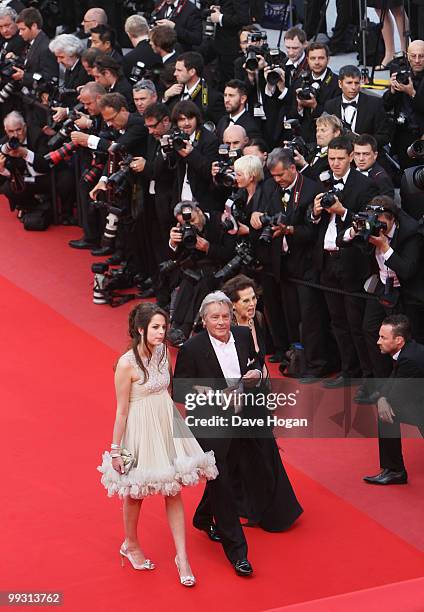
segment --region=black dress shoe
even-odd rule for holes
[[[351,385],[351,379],[340,375],[335,378],[332,378],[327,380],[322,383],[323,388],[330,388],[328,389],[346,387]]]
[[[69,246],[75,249],[88,249],[90,250],[98,247],[96,246],[99,246],[92,242],[87,241],[83,238],[78,240],[77,239],[68,241]]]
[[[406,470],[394,471],[384,468],[382,472],[375,476],[366,476],[362,479],[366,482],[370,484],[380,485],[401,484],[407,484],[408,478]]]
[[[221,542],[222,540],[218,533],[216,526],[213,524],[211,524],[204,527],[200,527],[195,525],[193,526],[197,529],[205,532],[211,541],[216,542]]]
[[[250,563],[247,559],[240,559],[242,560],[238,560],[233,564],[236,574],[240,576],[245,577],[249,576],[253,573],[253,569]]]
[[[99,247],[93,248],[90,253],[94,256],[102,256],[109,255],[113,254],[113,250],[109,247],[104,246],[106,247]]]

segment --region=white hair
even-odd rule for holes
[[[26,125],[26,122],[22,114],[17,111],[10,111],[12,112],[8,113],[4,119],[4,126],[10,121],[14,121],[19,123],[21,125]]]
[[[141,36],[148,35],[149,31],[148,21],[143,16],[135,14],[128,17],[125,23],[125,32],[133,38],[137,38]]]
[[[6,17],[10,17],[12,21],[16,22],[17,15],[18,15],[16,11],[11,7],[10,6],[6,6],[1,8],[0,9],[0,19],[2,19]]]
[[[234,166],[234,170],[240,172],[247,178],[253,178],[257,182],[264,180],[264,175],[262,163],[258,157],[253,155],[245,155],[235,161]]]
[[[231,312],[233,306],[231,301],[225,293],[221,291],[214,291],[216,292],[209,293],[203,300],[200,307],[199,312],[200,315],[203,320],[207,314],[207,310],[209,305],[214,303],[223,304],[227,304],[230,312]]]
[[[84,43],[80,39],[75,36],[71,34],[60,34],[54,39],[49,43],[49,48],[53,53],[58,52],[66,53],[65,54],[70,57],[75,56],[81,56],[85,48]]]

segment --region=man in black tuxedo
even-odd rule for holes
[[[342,95],[327,101],[325,104],[324,109],[327,113],[335,115],[341,119],[345,128],[358,135],[365,133],[371,134],[376,138],[379,149],[390,141],[391,131],[383,105],[382,100],[377,97],[360,92],[361,78],[360,70],[356,66],[348,65],[341,68],[339,72],[339,86],[342,91]]]
[[[328,319],[324,299],[316,290],[289,282],[289,278],[315,282],[313,266],[313,250],[317,232],[315,227],[307,223],[307,210],[320,190],[320,184],[306,177],[297,171],[292,154],[288,149],[276,148],[268,156],[267,165],[274,182],[265,182],[265,192],[262,198],[260,210],[271,216],[281,213],[283,217],[279,223],[274,225],[271,243],[265,248],[263,235],[257,242],[258,254],[265,249],[271,249],[272,271],[281,293],[280,303],[285,317],[289,344],[302,340],[305,349],[306,365],[306,376],[319,376],[329,372],[325,323]],[[256,230],[262,231],[261,212],[253,212],[251,221],[252,227]],[[267,281],[264,290],[264,301],[275,300],[274,296],[270,294]],[[300,334],[300,324],[302,328],[302,338]],[[315,323],[320,320],[320,326]]]
[[[219,208],[219,204],[211,192],[212,184],[211,167],[217,156],[218,150],[218,142],[217,137],[202,125],[202,118],[199,110],[193,102],[186,100],[178,103],[174,108],[172,114],[172,123],[184,132],[189,138],[184,147],[175,152],[176,164],[176,170],[174,186],[174,204],[183,200],[195,200],[199,202],[200,207],[204,212]]]
[[[226,83],[224,91],[224,104],[227,115],[223,116],[218,123],[216,131],[219,141],[222,142],[225,129],[231,125],[239,125],[243,127],[247,134],[248,138],[261,138],[262,135],[253,117],[248,112],[246,107],[247,99],[247,88],[244,82],[234,79]]]
[[[115,31],[111,26],[102,24],[90,29],[90,33],[91,47],[99,49],[99,50],[112,58],[121,65],[124,58],[123,57],[121,50],[117,44]]]
[[[311,95],[306,99],[298,95],[303,85],[303,79],[299,78],[294,81],[293,88],[296,94],[294,101],[294,108],[290,111],[288,116],[299,119],[301,126],[301,134],[306,142],[313,142],[315,135],[315,120],[322,115],[324,108],[326,102],[336,97],[341,93],[337,77],[328,66],[329,60],[329,51],[328,46],[322,43],[314,42],[309,44],[306,50],[306,55],[308,66],[307,72],[311,86],[317,95]]]
[[[178,56],[175,66],[174,76],[177,82],[167,89],[164,94],[163,99],[172,109],[175,104],[184,100],[192,100],[200,110],[205,121],[211,121],[216,125],[224,114],[225,112],[222,94],[210,87],[203,78],[204,62],[202,56],[196,52],[187,52]]]
[[[378,331],[383,320],[387,315],[401,312],[408,315],[413,333],[419,342],[424,342],[424,271],[422,266],[423,248],[424,244],[420,235],[418,222],[396,206],[393,200],[387,196],[376,196],[365,210],[378,215],[378,220],[385,224],[385,229],[381,229],[378,236],[371,235],[366,243],[357,236],[359,230],[353,226],[336,242],[342,247],[360,243],[369,252],[370,246],[374,247],[371,252],[371,270],[377,274],[375,288],[368,290],[381,299],[377,300],[367,300],[365,309],[363,325],[369,353],[373,368],[374,377],[378,379],[388,376],[391,370],[391,361],[377,349]]]
[[[316,243],[314,262],[320,273],[320,283],[328,288],[342,289],[348,292],[357,292],[362,290],[362,286],[368,272],[368,257],[361,250],[353,246],[349,252],[345,249],[340,250],[336,243],[338,233],[349,227],[352,213],[357,212],[370,202],[377,193],[377,189],[371,180],[350,168],[353,157],[353,146],[349,137],[339,137],[329,142],[328,159],[331,171],[330,183],[333,191],[329,202],[322,192],[315,198],[311,218],[312,223],[318,226],[318,237]],[[332,329],[340,352],[342,369],[340,376],[325,382],[324,387],[332,388],[350,385],[350,378],[361,376],[367,377],[371,376],[371,367],[362,328],[365,300],[347,295],[324,291],[325,297],[330,315]]]
[[[380,195],[385,195],[393,199],[394,197],[394,186],[390,177],[382,166],[377,162],[378,152],[378,147],[376,139],[372,135],[366,134],[362,134],[355,139],[354,144],[354,159],[357,170],[374,181],[377,186]]]
[[[190,51],[194,47],[200,45],[202,41],[202,23],[201,14],[198,8],[191,2],[184,0],[165,0],[160,2],[152,13],[155,18],[157,25],[170,27],[175,30],[178,42],[183,51]]]
[[[216,24],[216,28],[213,46],[215,53],[218,57],[218,61],[220,80],[220,89],[223,90],[226,82],[234,78],[234,62],[238,55],[239,51],[239,44],[238,33],[240,29],[251,21],[250,17],[249,0],[222,0],[218,5],[212,5],[210,18],[212,23]]]
[[[331,141],[342,134],[343,130],[343,126],[341,120],[334,115],[330,115],[324,113],[316,119],[316,146],[310,148],[309,156],[308,160],[296,150],[294,158],[296,165],[301,173],[309,178],[316,181],[320,180],[321,174],[329,172],[328,155],[328,146]]]
[[[17,13],[10,5],[0,9],[0,52],[3,57],[13,57],[14,56],[23,60],[26,53],[26,43],[20,35],[16,23]],[[16,110],[23,111],[23,105],[19,97],[9,91],[14,88],[13,82],[11,83],[9,79],[2,79],[0,89],[0,98],[2,102],[0,106],[0,129],[2,129],[4,117],[12,110]]]
[[[261,380],[261,367],[256,355],[252,336],[249,329],[241,326],[231,327],[232,303],[224,293],[218,291],[206,296],[201,304],[200,311],[205,330],[189,339],[181,348],[177,357],[174,376],[174,395],[177,401],[184,401],[183,387],[188,384],[191,391],[197,384],[202,385],[202,380],[212,381],[216,389],[226,389],[230,380],[243,380],[246,385],[256,385]],[[203,497],[194,515],[193,523],[196,528],[205,531],[211,538],[222,542],[225,554],[234,567],[238,576],[250,576],[254,570],[247,558],[247,543],[238,516],[238,510],[231,475],[242,459],[240,453],[249,446],[241,447],[240,442],[229,429],[216,427],[216,437],[198,439],[203,448],[214,451],[219,474],[216,480],[207,483]],[[184,379],[190,379],[189,384]]]
[[[393,367],[392,375],[386,381],[377,403],[378,415],[379,451],[381,472],[375,476],[365,476],[363,480],[369,484],[383,485],[398,484],[406,484],[408,479],[402,454],[400,423],[409,423],[417,426],[424,438],[424,387],[423,383],[424,375],[424,346],[411,339],[411,333],[408,318],[403,315],[392,315],[383,320],[379,333],[378,345],[382,353],[391,356]]]
[[[149,27],[146,19],[140,15],[132,15],[125,21],[125,31],[134,48],[125,55],[123,61],[123,69],[125,76],[129,79],[133,68],[138,62],[142,62],[146,69],[150,69],[154,66],[161,64],[161,60],[160,56],[153,52],[150,44],[149,35]]]
[[[123,74],[121,66],[116,60],[109,55],[103,54],[95,59],[92,75],[93,73],[94,80],[107,89],[107,93],[118,93],[124,96],[131,112],[135,112],[135,107],[133,99],[131,84]]]

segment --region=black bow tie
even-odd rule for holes
[[[351,101],[353,102],[342,102],[342,107],[345,109],[349,107],[350,106],[356,108],[357,106],[357,102],[355,101]]]
[[[343,179],[334,179],[333,182],[333,187],[335,187],[337,185],[342,185],[340,186],[344,187],[344,183]]]

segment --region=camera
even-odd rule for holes
[[[313,80],[311,73],[304,71],[300,75],[300,90],[297,90],[296,93],[297,97],[301,100],[307,101],[317,97],[319,93],[320,89],[320,83]]]
[[[186,143],[190,140],[189,136],[184,132],[180,129],[176,128],[168,134],[164,134],[160,139],[160,144],[162,152],[167,155],[174,151],[178,151],[184,148]]]
[[[260,220],[263,228],[259,238],[259,240],[268,244],[272,243],[273,226],[276,226],[280,224],[287,225],[287,215],[281,212],[271,216],[266,214],[262,215]]]
[[[52,168],[61,162],[70,160],[71,157],[78,147],[78,145],[72,142],[68,142],[58,149],[50,152],[44,155],[44,159],[49,163],[50,168]]]
[[[354,215],[352,220],[357,233],[357,237],[362,239],[366,243],[371,236],[379,236],[381,230],[386,230],[388,225],[384,222],[378,220],[378,215],[385,211],[384,209],[378,210],[375,209],[363,212],[359,212]]]
[[[325,193],[322,197],[320,201],[320,204],[322,208],[327,209],[329,208],[336,203],[336,199],[338,198],[338,194],[336,190],[332,189],[331,189]]]
[[[3,86],[0,91],[0,104],[4,103],[10,96],[13,93],[20,89],[21,84],[12,80],[11,80],[14,73],[15,73],[14,68],[23,68],[23,63],[21,58],[5,59],[0,53],[0,80],[6,82]]]
[[[186,249],[191,250],[195,249],[196,244],[197,240],[197,228],[191,223],[192,219],[192,207],[188,205],[181,207],[181,214],[183,219],[183,223],[180,228],[182,236],[182,244]]]
[[[249,224],[249,216],[246,211],[247,193],[245,190],[234,190],[231,195],[227,200],[224,207],[229,215],[225,216],[225,212],[221,220],[221,226],[226,233],[231,231],[236,232],[238,229],[238,223]]]
[[[10,154],[11,151],[16,150],[22,145],[17,137],[12,137],[5,143],[1,146],[1,153],[6,156]]]
[[[415,141],[408,147],[407,152],[407,154],[411,159],[420,158],[424,157],[424,140],[419,139]]]
[[[242,265],[249,267],[253,265],[256,261],[249,243],[244,241],[239,243],[235,247],[235,251],[236,255],[221,269],[214,274],[214,278],[222,283],[225,282],[237,274]]]
[[[248,45],[246,49],[246,57],[245,66],[247,70],[255,71],[258,67],[258,56],[261,56],[265,58],[267,53],[269,52],[269,48],[267,44],[267,32],[257,31],[259,32],[253,32],[248,34],[247,41]],[[259,44],[253,44],[255,43],[261,43]]]
[[[218,171],[214,178],[217,185],[231,188],[235,187],[237,183],[236,184],[234,169],[234,162],[241,157],[242,151],[238,149],[230,149],[229,145],[223,144],[219,146],[218,152],[219,156],[218,165],[219,170]]]
[[[126,152],[122,157],[121,161],[119,162],[120,168],[115,172],[108,177],[108,188],[113,187],[115,194],[119,194],[123,192],[125,185],[126,179],[132,171],[130,165],[133,159],[132,155]]]
[[[79,131],[79,127],[75,126],[75,122],[79,117],[79,113],[83,108],[83,104],[79,102],[69,114],[68,118],[63,122],[62,126],[56,134],[50,138],[47,144],[49,148],[54,149],[61,147],[70,136],[72,131]]]
[[[398,83],[402,84],[407,85],[411,76],[410,68],[406,57],[403,52],[395,54],[391,62],[390,67],[390,75],[396,74],[396,79]]]
[[[270,68],[266,78],[267,83],[271,86],[275,86],[281,78],[281,74],[275,69],[283,67],[287,57],[286,54],[277,48],[273,48],[269,50],[265,59]]]

